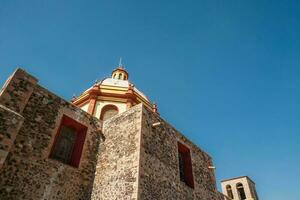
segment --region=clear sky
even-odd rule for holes
[[[152,100],[158,103],[159,111],[163,117],[213,157],[216,166],[217,185],[221,179],[244,175],[248,175],[256,182],[260,200],[300,200],[299,180],[300,176],[300,93],[300,1],[264,0],[243,1],[239,0],[174,0],[170,1],[156,0],[147,1],[143,0],[72,0],[68,1],[58,0],[0,0],[0,85],[17,66],[21,66],[40,80],[40,84],[69,100],[74,93],[78,94],[93,84],[94,80],[109,76],[121,55],[132,82]]]

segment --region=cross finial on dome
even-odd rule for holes
[[[123,68],[122,59],[122,57],[120,57],[119,62],[119,67],[122,68]]]

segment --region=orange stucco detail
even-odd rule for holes
[[[90,99],[89,104],[88,111],[87,112],[92,115],[94,114],[95,106],[97,101],[97,97],[95,95],[94,97]]]

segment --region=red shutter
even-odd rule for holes
[[[73,150],[71,158],[70,164],[75,167],[79,167],[79,165],[82,153],[84,143],[86,135],[87,128],[86,130],[86,128],[82,130],[77,131],[76,140]]]
[[[184,178],[184,181],[189,187],[194,188],[194,181],[193,176],[192,163],[190,151],[190,149],[184,145],[178,142],[178,153],[180,153],[182,155],[183,159]]]

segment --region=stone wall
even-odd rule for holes
[[[125,200],[136,200],[138,192],[138,179],[139,157],[140,146],[141,126],[142,104],[140,104],[123,113],[119,114],[104,122],[103,129],[104,141],[100,148],[92,197],[93,200],[99,199],[104,200],[120,199]]]
[[[99,199],[104,200],[119,199],[162,200],[166,199],[171,200],[179,199],[224,200],[224,198],[216,189],[214,173],[213,169],[208,168],[213,165],[210,156],[196,146],[175,129],[157,115],[140,104],[123,113],[119,114],[104,122],[103,127],[104,142],[101,145],[98,157],[96,174],[93,188],[92,199],[95,200]],[[178,141],[190,148],[191,153],[194,181],[194,188],[191,188],[184,183],[180,181],[178,158],[178,150],[177,143]],[[152,124],[159,121],[162,124],[153,128]]]
[[[160,199],[178,199],[182,200],[187,199],[216,200],[222,199],[216,189],[214,173],[213,169],[208,168],[213,165],[210,156],[201,150],[175,129],[162,119],[156,114],[143,107],[141,141],[141,152],[140,156],[141,160],[139,187],[139,199],[147,200]],[[189,187],[184,182],[180,181],[178,157],[178,141],[188,147],[191,152],[192,165],[194,180],[194,188]],[[153,127],[152,124],[160,121],[161,125]]]
[[[4,106],[0,105],[0,169],[1,169],[11,148],[12,147],[17,134],[23,122],[24,118],[19,114],[11,110]]]
[[[2,105],[10,109],[19,113],[21,113],[26,105],[37,83],[37,79],[24,71],[25,70],[19,69],[17,69],[8,79],[4,85],[0,92],[0,105]]]
[[[1,91],[0,102],[0,154],[5,153],[6,157],[0,157],[3,164],[0,168],[0,200],[33,200],[38,199],[49,200],[55,199],[59,200],[68,199],[90,199],[91,192],[96,164],[96,157],[101,137],[99,131],[101,128],[101,123],[95,118],[36,84],[37,80],[19,68],[12,76]],[[70,166],[49,158],[50,153],[58,127],[63,115],[67,115],[82,124],[88,128],[79,167],[77,168]]]
[[[224,194],[220,192],[219,193],[219,199],[222,200],[233,200]]]
[[[219,200],[224,198],[216,191],[214,172],[208,167],[213,165],[210,157],[157,115],[140,104],[135,106],[123,113],[119,114],[104,122],[103,126],[99,120],[50,92],[38,84],[36,79],[19,68],[8,80],[0,93],[0,200],[99,200],[115,200],[119,199],[142,200],[186,199]],[[77,168],[64,164],[49,157],[61,120],[65,114],[88,128],[79,167]],[[189,187],[185,183],[180,181],[178,162],[178,141],[188,147],[191,153],[194,182],[194,188]],[[159,126],[151,126],[156,122],[161,122]]]

